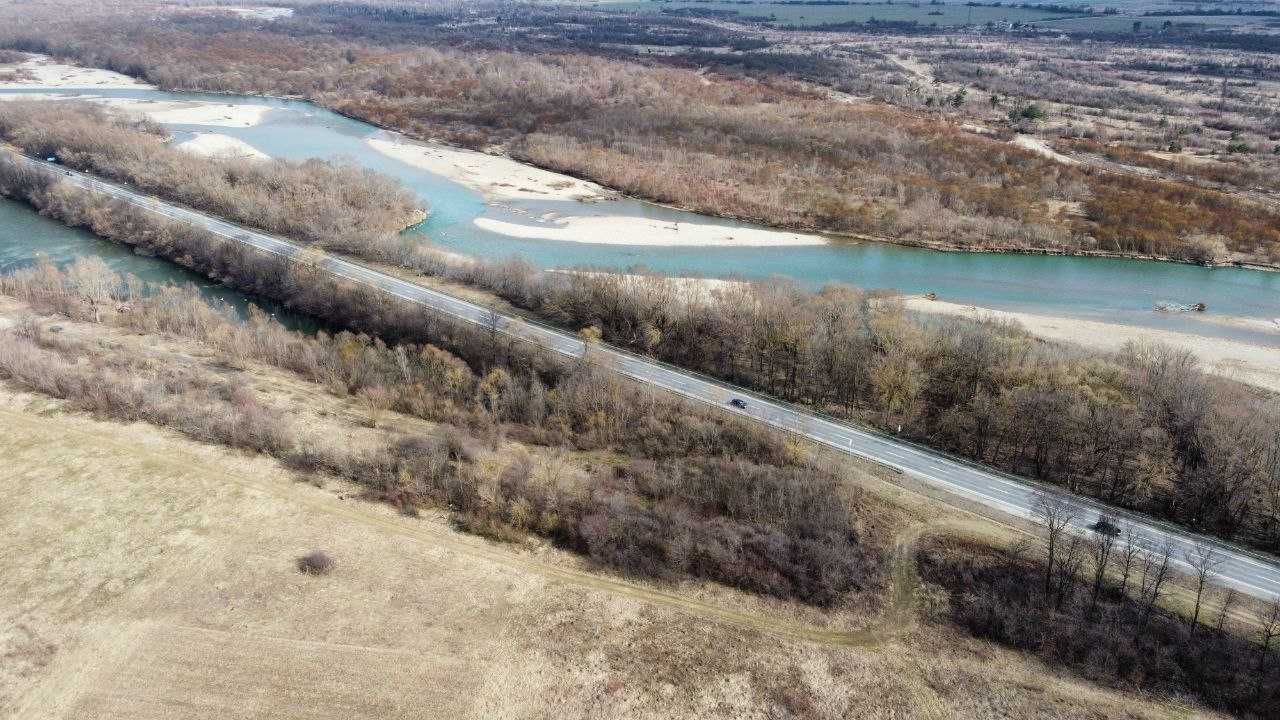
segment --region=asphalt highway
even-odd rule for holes
[[[1184,555],[1201,542],[1215,546],[1221,558],[1214,581],[1263,599],[1280,598],[1280,560],[1196,535],[1150,519],[1107,508],[1100,503],[934,452],[897,438],[828,419],[817,414],[604,345],[591,347],[591,360],[638,381],[804,437],[839,450],[871,460],[951,495],[1021,518],[1033,518],[1039,494],[1046,491],[1069,503],[1075,511],[1074,530],[1083,533],[1104,514],[1117,519],[1120,526],[1131,526],[1141,534],[1141,544],[1150,549],[1171,545],[1176,567],[1186,571]],[[60,174],[64,181],[110,196],[168,218],[200,226],[220,236],[282,257],[293,257],[302,249],[297,244],[142,194],[54,164],[11,153],[13,157]],[[347,260],[326,255],[315,264],[335,275],[470,323],[489,326],[494,318],[488,308],[393,277]],[[498,316],[497,330],[570,357],[581,357],[586,348],[578,336],[507,316]],[[728,404],[735,397],[746,402],[741,408]]]

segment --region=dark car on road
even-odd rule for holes
[[[1113,537],[1121,535],[1121,529],[1114,519],[1103,514],[1090,528],[1096,532]]]
[[[734,398],[730,400],[729,404],[737,408],[741,409],[745,409],[747,406],[746,402],[740,398]]]

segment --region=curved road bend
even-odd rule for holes
[[[603,364],[628,377],[807,438],[853,455],[863,457],[910,475],[940,490],[1021,518],[1032,518],[1037,496],[1044,488],[889,437],[850,426],[601,344],[592,350]],[[1199,542],[1211,542],[1223,556],[1216,580],[1263,599],[1280,598],[1280,560],[1212,540],[1143,517],[1108,509],[1102,504],[1052,488],[1047,489],[1075,507],[1075,528],[1082,533],[1104,512],[1134,526],[1142,534],[1145,547],[1156,548],[1168,541],[1173,546],[1175,563],[1186,570],[1183,554]],[[200,226],[222,237],[288,258],[302,249],[295,244],[211,216],[165,202],[66,168],[12,153],[17,158],[60,174],[65,181],[119,199],[165,217]],[[399,279],[340,258],[325,256],[320,265],[336,276],[365,285],[471,323],[483,325],[491,313],[487,308]],[[498,331],[572,357],[582,357],[585,344],[574,335],[506,316],[501,316]],[[726,402],[737,395],[746,398],[746,408],[731,407]]]

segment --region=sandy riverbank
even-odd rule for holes
[[[155,100],[85,95],[78,98],[103,104],[136,117],[145,117],[162,124],[201,125],[224,127],[249,127],[259,124],[270,108],[265,105],[213,102]],[[24,62],[0,66],[0,72],[16,71],[27,77],[14,81],[0,82],[0,89],[48,90],[52,91],[112,89],[155,90],[153,86],[119,73],[58,63],[44,56],[35,56]],[[9,96],[10,99],[65,99],[54,94],[24,94]]]
[[[83,101],[97,103],[137,119],[146,118],[161,124],[243,128],[258,125],[271,108],[263,105],[248,105],[186,101],[168,101],[110,97],[86,94],[67,97],[54,92],[42,93],[0,94],[0,101]]]
[[[737,246],[774,247],[826,244],[826,240],[819,236],[753,227],[730,227],[724,225],[665,221],[631,216],[566,216],[540,219],[544,225],[528,225],[481,217],[474,221],[476,227],[512,237],[581,243],[662,247],[733,247]]]
[[[383,137],[371,137],[365,141],[373,150],[410,165],[450,179],[479,192],[489,201],[520,200],[567,200],[594,201],[616,196],[612,192],[594,183],[529,166],[507,157],[440,145],[412,142],[385,132]]]
[[[713,223],[687,223],[619,215],[576,216],[547,214],[526,224],[481,217],[473,222],[482,229],[511,237],[581,243],[658,246],[749,246],[772,247],[825,244],[827,240],[819,236],[758,227],[734,227]],[[537,200],[597,202],[618,197],[614,192],[590,182],[523,164],[508,157],[400,139],[388,134],[365,141],[375,151],[410,165],[447,178],[479,192],[492,204],[524,200]]]
[[[272,109],[264,105],[212,102],[146,100],[119,98],[96,97],[86,99],[105,104],[112,108],[134,116],[144,116],[157,123],[180,125],[201,125],[219,127],[251,127],[261,123],[264,115]]]
[[[27,80],[0,82],[0,89],[36,88],[89,89],[124,88],[129,89],[154,89],[151,85],[122,74],[106,70],[82,67],[58,63],[46,57],[35,56],[22,63],[0,65],[0,71],[18,71],[30,76]]]
[[[1216,325],[1243,329],[1256,332],[1263,332],[1275,334],[1280,340],[1280,317],[1269,320],[1254,318],[1224,317],[1206,314],[1202,317],[1198,317],[1197,320]]]
[[[202,156],[222,158],[245,158],[259,160],[267,160],[269,156],[240,139],[216,133],[196,133],[192,139],[179,143],[175,147]]]
[[[1044,339],[1075,344],[1095,350],[1116,351],[1129,341],[1158,342],[1190,350],[1198,356],[1207,371],[1245,383],[1280,393],[1280,350],[1242,342],[1201,336],[1185,333],[1063,317],[987,309],[939,301],[931,301],[921,297],[905,297],[900,299],[907,309],[928,313],[976,318],[990,318],[1016,321],[1027,331]]]
[[[257,125],[271,108],[260,105],[230,105],[223,103],[147,100],[99,96],[90,94],[77,95],[70,97],[50,92],[42,93],[0,94],[0,101],[81,101],[97,103],[137,119],[145,118],[161,124],[176,125],[195,125],[242,128]]]

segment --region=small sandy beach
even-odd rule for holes
[[[597,184],[526,165],[507,157],[445,146],[408,141],[387,132],[381,137],[370,138],[365,141],[373,150],[410,165],[447,178],[480,192],[488,201],[521,200],[567,200],[594,201],[616,195]]]
[[[181,125],[200,125],[216,127],[251,127],[261,123],[264,116],[271,108],[264,105],[242,104],[230,104],[210,102],[165,101],[99,97],[87,99],[103,103],[117,110],[136,116],[144,116],[157,123]]]
[[[88,68],[58,63],[44,56],[34,56],[23,63],[0,65],[0,72],[14,71],[31,76],[29,80],[10,81],[0,82],[0,89],[36,88],[89,89],[123,88],[130,89],[154,89],[151,85],[122,74],[106,70]]]
[[[146,117],[161,124],[202,125],[221,127],[249,127],[259,124],[271,108],[265,105],[210,102],[154,100],[97,96],[87,94],[76,98],[100,103],[136,117]],[[0,89],[58,90],[86,90],[111,89],[155,90],[153,86],[116,72],[57,63],[45,56],[35,56],[21,63],[0,65],[0,73],[15,72],[26,77],[20,80],[0,82]],[[24,94],[8,96],[11,99],[64,99],[53,94]]]
[[[738,246],[769,247],[820,245],[828,242],[819,236],[753,227],[729,227],[725,225],[678,222],[630,216],[568,216],[546,219],[544,225],[528,225],[481,217],[473,222],[482,229],[513,237],[580,243],[664,247],[734,247]]]
[[[267,155],[242,140],[229,136],[216,133],[196,133],[192,139],[179,143],[174,147],[199,155],[218,158],[243,158],[259,160],[270,159]]]
[[[825,244],[827,240],[820,236],[759,227],[733,227],[712,223],[692,223],[619,215],[573,216],[548,213],[527,224],[487,217],[478,218],[473,222],[478,228],[511,237],[579,243],[665,247],[727,247],[738,246],[775,247]],[[492,204],[497,205],[504,201],[539,200],[597,202],[618,197],[617,193],[590,182],[523,164],[508,157],[401,139],[390,133],[365,140],[372,149],[407,164],[450,179],[479,192]]]
[[[900,298],[906,309],[927,313],[975,318],[988,318],[1017,321],[1028,332],[1047,340],[1077,344],[1092,349],[1107,351],[1116,351],[1129,341],[1157,342],[1190,350],[1198,356],[1207,371],[1245,383],[1280,393],[1280,349],[1231,340],[1206,337],[1185,333],[1063,317],[987,309],[912,296]],[[1280,327],[1276,337],[1280,343]]]

